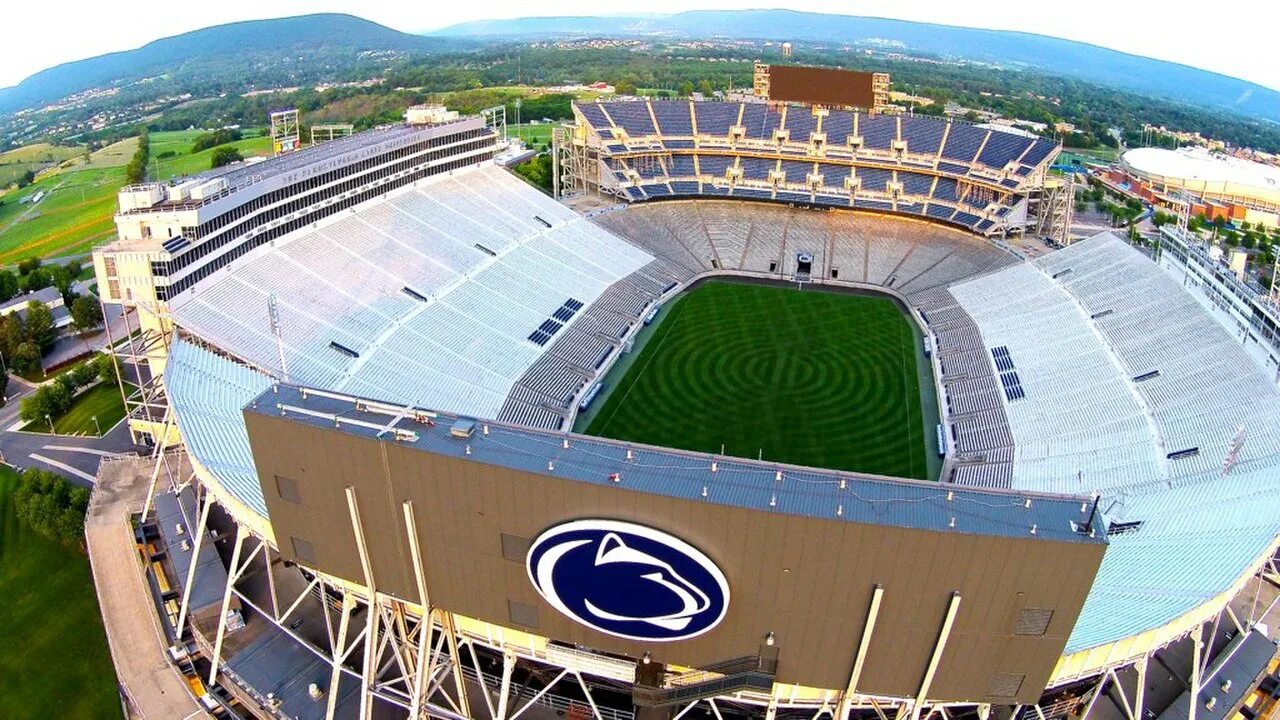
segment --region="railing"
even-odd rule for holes
[[[772,690],[774,675],[760,671],[749,671],[727,675],[696,684],[670,688],[655,688],[638,685],[633,687],[633,700],[637,706],[658,707],[679,704],[703,698],[725,695],[746,690],[768,692]]]

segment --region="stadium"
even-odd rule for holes
[[[1277,227],[1280,223],[1280,175],[1273,166],[1214,153],[1202,148],[1184,148],[1176,151],[1158,148],[1138,148],[1124,152],[1119,165],[1120,177],[1135,188],[1145,191],[1151,199],[1169,207],[1178,207],[1184,196],[1191,196],[1193,214],[1203,214],[1211,220],[1219,216],[1230,221]]]
[[[1107,233],[1030,260],[1017,243],[1061,228],[1070,201],[1047,171],[1059,150],[1053,143],[943,119],[793,102],[672,100],[582,103],[556,137],[557,199],[541,193],[493,162],[506,133],[498,112],[463,118],[437,107],[410,109],[405,122],[185,180],[122,189],[116,240],[93,253],[102,299],[134,307],[138,320],[116,352],[139,382],[128,398],[130,431],[156,447],[138,533],[170,659],[209,712],[228,717],[640,718],[1230,717],[1264,676],[1277,649],[1257,627],[1273,606],[1259,601],[1280,537],[1280,382],[1273,306],[1228,287],[1191,241],[1173,235],[1157,262]]]

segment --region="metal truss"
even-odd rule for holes
[[[1209,646],[1225,622],[1240,635],[1249,632],[1274,610],[1280,601],[1280,593],[1263,607],[1259,602],[1261,586],[1264,582],[1280,588],[1280,566],[1273,555],[1255,575],[1254,591],[1248,614],[1242,618],[1228,602],[1222,611],[1162,646],[1125,662],[1108,667],[1092,678],[1081,692],[1062,697],[1060,693],[1050,691],[1035,705],[1016,707],[1012,717],[1016,720],[1053,720],[1070,715],[1078,720],[1090,720],[1100,700],[1108,697],[1126,720],[1146,720],[1161,709],[1148,707],[1146,694],[1149,667],[1153,662],[1184,686],[1194,700],[1210,680],[1210,670],[1216,657]],[[1183,673],[1171,666],[1161,655],[1161,651],[1184,639],[1190,643],[1191,661],[1189,671]],[[1188,704],[1188,720],[1195,720],[1200,705],[1194,701]]]
[[[158,302],[136,302],[118,306],[124,326],[124,337],[118,339],[113,333],[106,305],[101,305],[110,353],[117,364],[117,382],[126,410],[126,418],[132,442],[138,445],[140,440],[130,420],[154,423],[165,422],[168,404],[161,377],[151,371],[152,359],[167,357],[169,353],[171,321],[166,304]],[[137,384],[130,390],[124,376],[126,369],[132,368]],[[142,321],[142,313],[153,315],[156,327],[148,328]]]

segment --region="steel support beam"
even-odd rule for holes
[[[369,598],[364,641],[364,657],[362,665],[362,684],[360,710],[360,719],[369,720],[372,716],[373,692],[376,681],[379,644],[378,635],[380,616],[376,584],[359,511],[358,500],[353,486],[348,486],[345,491],[350,520]]]
[[[835,720],[848,720],[856,697],[857,687],[864,665],[874,631],[883,597],[884,590],[881,585],[876,585],[874,589],[866,620],[854,661],[849,680],[841,696],[835,716]]]
[[[246,536],[246,532],[237,524],[236,531],[236,536],[226,585],[221,605],[217,628],[209,678],[209,685],[212,686],[216,684],[226,626],[226,620],[229,612],[233,586],[235,582],[236,572]]]
[[[181,638],[189,608],[189,604],[192,587],[194,583],[198,560],[205,534],[205,529],[213,499],[205,493],[204,503],[199,512],[197,527],[193,530],[189,528],[189,535],[192,539],[192,553],[181,598],[179,614],[175,631],[176,637]]]
[[[921,709],[926,700],[927,695],[947,644],[961,601],[961,596],[959,592],[952,592],[946,615],[940,633],[920,687],[913,704],[912,715],[913,720],[918,720]]]

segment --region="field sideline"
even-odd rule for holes
[[[926,404],[921,395],[933,389],[922,382],[918,334],[894,301],[881,297],[714,280],[685,293],[662,309],[667,316],[627,363],[620,363],[605,381],[614,386],[593,414],[581,420],[588,434],[706,452],[755,458],[819,467],[924,479],[937,475],[925,429]]]

